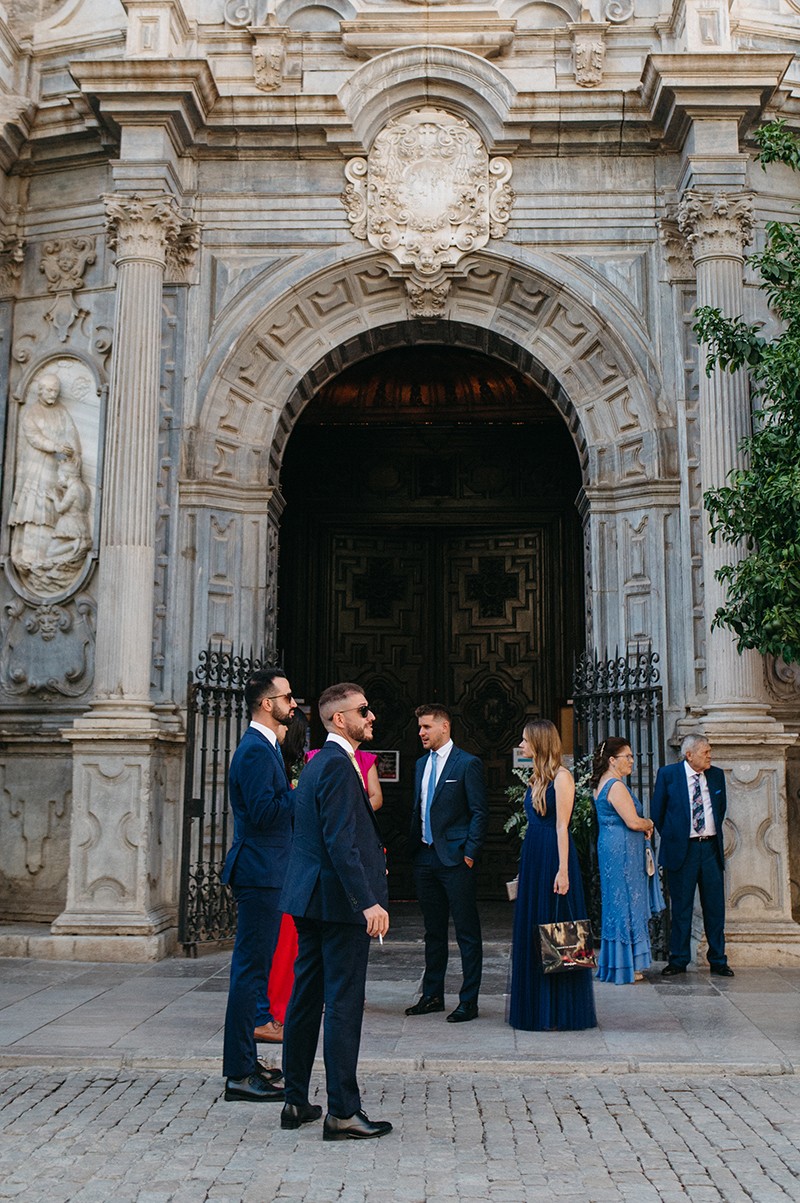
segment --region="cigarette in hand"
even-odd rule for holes
[[[383,945],[383,937],[379,932],[378,937],[380,945]]]

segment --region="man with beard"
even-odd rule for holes
[[[354,753],[363,740],[371,740],[374,716],[361,688],[351,682],[329,687],[319,698],[319,714],[329,734],[324,746],[303,771],[296,793],[293,844],[280,906],[295,918],[299,942],[294,987],[286,1017],[283,1063],[286,1099],[280,1125],[291,1130],[321,1117],[321,1107],[309,1103],[309,1086],[324,1005],[324,1055],[328,1104],[322,1140],[379,1138],[393,1129],[389,1121],[371,1121],[363,1111],[356,1075],[362,1024],[370,937],[384,937],[389,927],[385,856],[377,824]]]
[[[229,773],[230,801],[234,819],[234,839],[224,865],[222,882],[230,884],[237,905],[238,915],[224,1032],[223,1069],[226,1101],[282,1101],[284,1096],[280,1073],[263,1068],[257,1060],[255,1030],[259,998],[266,995],[269,972],[279,933],[282,914],[279,904],[291,842],[293,795],[277,740],[277,732],[291,721],[296,709],[290,685],[281,669],[256,670],[245,685],[244,698],[251,720],[232,759]]]

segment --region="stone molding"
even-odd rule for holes
[[[282,27],[273,26],[251,27],[250,32],[253,39],[253,58],[254,80],[256,87],[263,91],[271,92],[277,90],[283,84],[285,69],[287,36],[290,31]]]
[[[691,188],[685,193],[678,206],[677,215],[677,225],[689,245],[695,265],[707,259],[731,258],[743,260],[745,247],[752,241],[753,223],[753,193],[702,192]]]
[[[451,9],[441,13],[429,12],[422,24],[418,12],[405,13],[395,9],[385,13],[375,12],[361,13],[354,20],[341,22],[342,41],[346,52],[356,58],[368,59],[394,50],[423,45],[436,45],[465,50],[485,58],[494,58],[512,46],[517,26],[516,20],[501,18],[495,9],[471,9],[459,13],[455,22]]]
[[[529,126],[515,138],[516,127],[512,130],[508,124],[517,95],[516,88],[501,70],[475,54],[442,46],[415,46],[382,55],[357,69],[339,91],[339,99],[352,129],[346,133],[367,150],[390,118],[402,116],[409,109],[409,97],[424,97],[428,106],[470,113],[470,120],[490,150],[515,146],[522,137],[529,137]]]

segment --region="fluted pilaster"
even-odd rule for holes
[[[729,317],[741,316],[744,304],[743,283],[744,247],[752,240],[752,194],[707,193],[691,190],[686,193],[678,209],[678,224],[690,247],[696,265],[698,306],[713,306]],[[738,653],[732,634],[726,629],[711,629],[712,618],[725,597],[724,586],[716,579],[716,572],[723,564],[735,562],[739,555],[733,546],[706,537],[704,548],[704,576],[707,637],[708,711],[766,713],[761,659],[755,652]],[[705,371],[705,351],[701,348],[700,398],[701,476],[703,490],[716,489],[725,483],[729,473],[743,463],[739,445],[751,428],[749,391],[746,373],[741,370],[732,374],[716,366],[708,376]]]

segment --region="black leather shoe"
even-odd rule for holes
[[[733,970],[727,965],[710,965],[710,972],[712,975],[724,977],[734,977],[735,975]]]
[[[279,1068],[272,1068],[265,1066],[262,1062],[257,1062],[256,1068],[254,1072],[269,1082],[276,1083],[282,1078],[282,1070]],[[284,1084],[280,1082],[281,1087]]]
[[[416,1004],[406,1008],[405,1013],[408,1016],[428,1014],[444,1011],[445,1008],[443,998],[439,996],[427,996],[423,995],[419,999]]]
[[[328,1113],[325,1118],[323,1128],[323,1141],[329,1141],[351,1139],[365,1139],[382,1137],[392,1131],[392,1124],[387,1121],[371,1121],[363,1111],[359,1111],[349,1118],[338,1118]]]
[[[667,964],[661,972],[661,977],[671,977],[681,975],[686,973],[686,966],[682,967],[674,964]]]
[[[447,1022],[452,1023],[458,1023],[467,1022],[478,1018],[479,1012],[477,1002],[467,1003],[461,1002],[452,1013],[447,1016]]]
[[[318,1120],[322,1114],[321,1106],[308,1103],[298,1105],[286,1103],[282,1110],[280,1124],[282,1129],[297,1129],[303,1124]]]
[[[240,1080],[227,1079],[225,1084],[224,1101],[247,1101],[254,1102],[279,1101],[283,1102],[285,1098],[283,1085],[277,1086],[267,1080],[257,1071]]]

